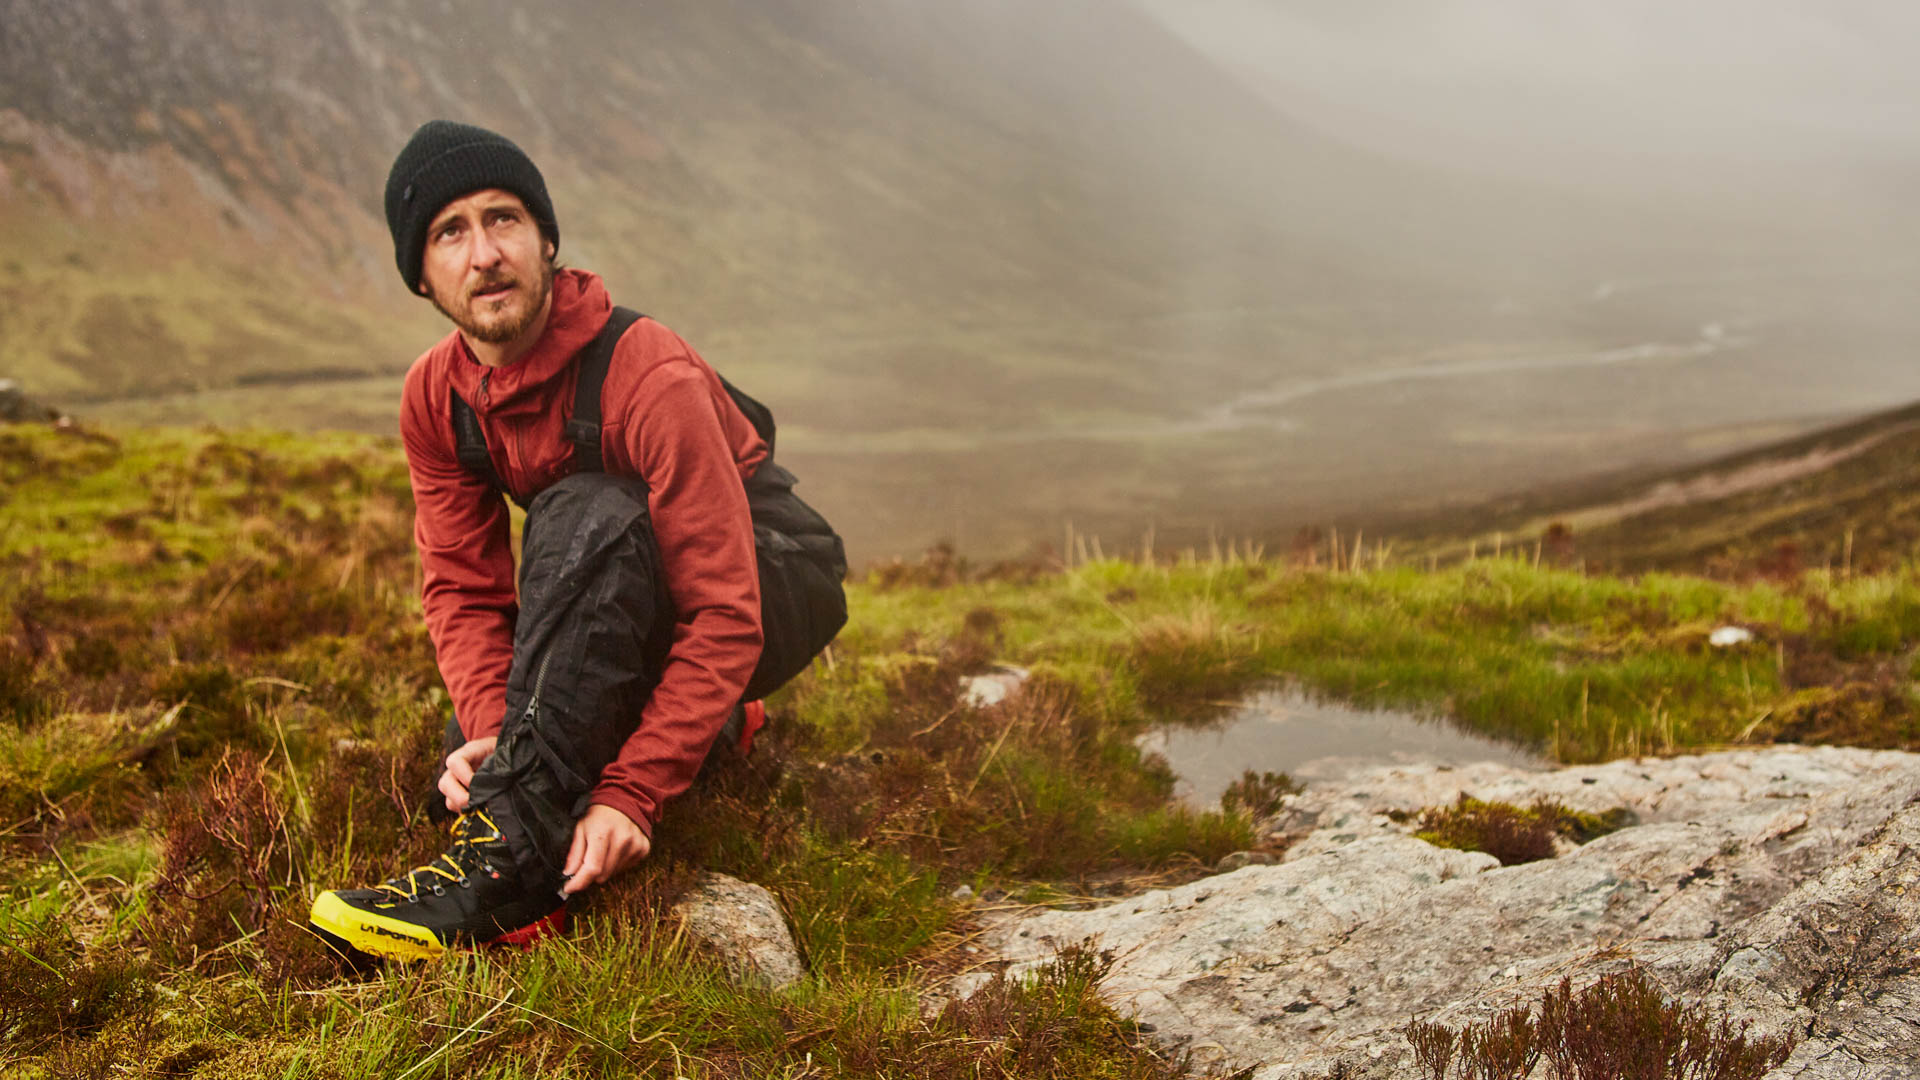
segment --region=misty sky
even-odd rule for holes
[[[1756,182],[1838,172],[1870,178],[1920,159],[1920,5],[1899,0],[1377,0],[1134,0],[1202,51],[1216,57],[1290,114],[1363,145],[1445,166],[1601,185],[1656,168],[1684,184],[1688,170],[1705,170],[1695,178],[1710,187],[1729,169],[1763,169]]]

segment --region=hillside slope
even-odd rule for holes
[[[1682,468],[1638,469],[1523,493],[1416,522],[1384,523],[1386,529],[1414,538],[1412,552],[1444,559],[1492,552],[1496,543],[1528,551],[1545,535],[1546,556],[1615,570],[1790,574],[1801,567],[1873,571],[1909,563],[1920,544],[1920,402],[1846,421],[1802,424],[1812,430]]]
[[[434,316],[396,290],[377,199],[391,155],[419,121],[441,115],[482,121],[522,141],[546,169],[563,223],[562,258],[606,273],[618,292],[775,383],[810,419],[844,425],[925,403],[927,375],[964,364],[975,393],[939,395],[937,424],[1035,419],[1034,371],[1059,376],[1084,409],[1184,408],[1271,376],[1276,351],[1406,328],[1449,339],[1473,335],[1492,299],[1532,287],[1554,295],[1541,260],[1612,260],[1623,216],[1382,161],[1292,123],[1125,2],[1099,0],[1046,5],[673,0],[636,12],[607,0],[568,0],[539,17],[499,0],[458,6],[216,1],[191,8],[145,0],[105,9],[3,0],[0,12],[0,289],[8,313],[0,369],[70,402],[330,374],[395,372],[438,330]],[[1169,313],[1206,316],[1207,326],[1170,328],[1141,321]],[[1293,322],[1291,336],[1260,320],[1278,310]]]
[[[1124,10],[1083,4],[1035,18],[989,8],[922,20],[897,7],[890,29],[847,6],[745,0],[650,5],[643,16],[605,0],[573,0],[538,18],[509,3],[365,9],[354,3],[135,3],[114,11],[8,2],[0,8],[0,279],[10,320],[0,366],[70,400],[213,387],[298,373],[395,370],[434,329],[431,313],[396,290],[376,199],[392,154],[418,122],[438,114],[479,120],[522,140],[547,171],[562,219],[564,259],[604,271],[621,291],[703,337],[846,342],[847,367],[808,364],[826,379],[941,363],[920,344],[980,323],[1077,325],[1202,294],[1213,307],[1337,291],[1326,263],[1280,245],[1296,223],[1252,212],[1246,192],[1283,174],[1247,170],[1248,153],[1204,149],[1260,146],[1260,159],[1292,158],[1287,184],[1324,192],[1356,181],[1359,158],[1280,121]]]

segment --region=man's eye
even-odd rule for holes
[[[450,224],[443,227],[437,232],[435,237],[437,241],[446,241],[456,238],[460,230],[459,224]]]

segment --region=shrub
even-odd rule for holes
[[[0,1030],[13,1045],[24,1046],[41,1039],[68,1038],[93,1033],[118,1016],[151,1012],[154,993],[149,962],[124,951],[94,952],[81,949],[69,934],[51,924],[27,925],[15,917],[0,925],[0,937],[6,947],[0,949]]]
[[[193,791],[178,793],[165,801],[163,860],[148,918],[148,938],[157,955],[174,962],[196,963],[199,949],[231,941],[235,930],[261,930],[279,889],[293,879],[293,858],[285,803],[268,780],[260,757],[228,750],[213,766],[209,779]]]
[[[1463,795],[1453,807],[1429,809],[1422,814],[1417,837],[1439,847],[1485,852],[1493,855],[1504,865],[1509,866],[1553,857],[1556,832],[1553,822],[1532,811],[1504,802],[1485,802]]]
[[[1566,978],[1534,1007],[1509,1010],[1484,1023],[1454,1031],[1435,1023],[1417,1022],[1406,1030],[1416,1062],[1428,1080],[1526,1080],[1543,1059],[1553,1080],[1757,1080],[1786,1060],[1796,1042],[1793,1036],[1750,1036],[1746,1024],[1735,1025],[1722,1014],[1703,1005],[1686,1005],[1669,999],[1641,969],[1635,968],[1603,978],[1577,993]]]
[[[1620,807],[1598,814],[1575,811],[1556,801],[1543,798],[1524,808],[1507,802],[1477,800],[1463,794],[1454,806],[1422,811],[1417,837],[1437,846],[1465,850],[1482,851],[1495,855],[1503,865],[1514,865],[1553,857],[1555,836],[1563,836],[1580,844],[1633,823],[1633,813]]]
[[[22,729],[29,728],[51,712],[51,705],[37,675],[34,663],[20,651],[9,645],[0,651],[0,717],[10,721]]]
[[[1177,1063],[1162,1057],[1145,1044],[1136,1025],[1119,1017],[1097,992],[1115,960],[1112,953],[1098,951],[1090,941],[1062,948],[1055,960],[1022,981],[1000,976],[966,1000],[949,1003],[924,1032],[913,1033],[911,1047],[899,1047],[891,1057],[909,1065],[912,1074],[954,1078],[986,1075],[1013,1076],[1091,1076],[1167,1080],[1190,1074]]]

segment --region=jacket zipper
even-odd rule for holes
[[[540,699],[552,653],[550,648],[542,656],[535,678],[533,693],[523,714],[524,722],[531,723],[537,716]]]
[[[488,440],[489,452],[491,456],[493,445],[507,443],[502,447],[507,461],[507,471],[501,471],[496,463],[495,470],[503,484],[509,483],[508,474],[514,469],[512,448],[505,432],[496,430],[494,438]],[[478,395],[480,406],[483,410],[490,404],[489,382],[492,368],[483,368]]]

